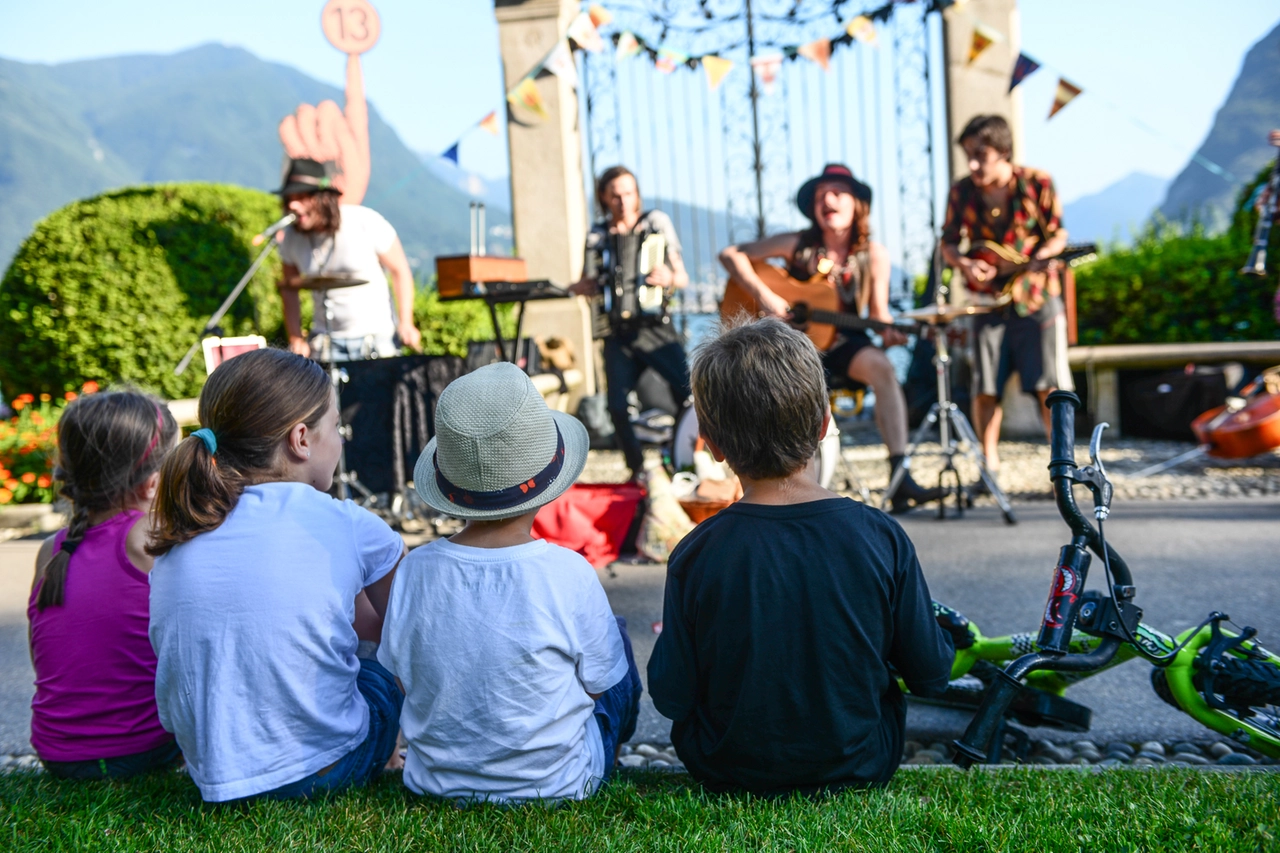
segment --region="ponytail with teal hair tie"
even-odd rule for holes
[[[215,454],[217,449],[217,442],[216,437],[212,430],[207,428],[202,428],[193,432],[191,436],[201,438],[211,456]]]

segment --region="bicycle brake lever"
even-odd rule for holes
[[[1113,488],[1099,455],[1102,435],[1105,429],[1109,428],[1109,423],[1104,422],[1095,426],[1092,433],[1090,443],[1090,457],[1091,465],[1083,472],[1091,482],[1094,502],[1094,517],[1100,521],[1106,519],[1109,514],[1110,506],[1113,494]]]

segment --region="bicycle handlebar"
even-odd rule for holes
[[[1132,586],[1132,577],[1126,562],[1109,544],[1105,546],[1095,527],[1081,511],[1076,503],[1072,490],[1078,470],[1074,455],[1075,411],[1081,404],[1079,397],[1071,392],[1058,390],[1050,394],[1045,402],[1051,409],[1051,457],[1049,468],[1058,511],[1073,533],[1083,538],[1092,551],[1108,560],[1117,586]]]

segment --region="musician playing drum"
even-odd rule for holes
[[[1051,420],[1044,401],[1054,389],[1074,390],[1067,354],[1067,331],[1058,264],[1046,261],[999,289],[993,286],[998,272],[994,260],[1047,259],[1060,254],[1067,245],[1067,232],[1061,223],[1061,205],[1050,176],[1045,172],[1012,164],[1012,134],[1006,119],[996,115],[978,115],[968,122],[958,140],[966,155],[970,174],[956,182],[950,191],[941,240],[943,260],[958,269],[976,302],[1005,303],[994,311],[974,318],[974,423],[991,473],[999,471],[998,443],[1002,414],[999,397],[1011,373],[1019,373],[1022,391],[1038,396],[1047,435]],[[959,250],[962,238],[970,243],[967,255]],[[973,257],[989,250],[995,256]]]
[[[668,384],[676,404],[684,407],[692,394],[682,338],[673,327],[665,306],[672,289],[685,287],[688,278],[682,257],[681,244],[669,217],[659,210],[643,211],[636,176],[624,166],[615,166],[603,171],[596,184],[596,199],[604,218],[593,226],[587,237],[583,279],[569,288],[574,294],[602,296],[596,321],[596,338],[603,337],[608,410],[633,481],[643,472],[643,454],[628,413],[628,399],[645,367],[653,368]],[[648,261],[641,259],[647,252],[653,255]]]
[[[828,164],[820,175],[803,184],[795,200],[801,212],[813,223],[810,228],[724,248],[719,258],[733,279],[752,294],[762,312],[787,319],[791,307],[762,281],[751,262],[774,258],[785,260],[792,277],[804,281],[823,274],[838,293],[844,312],[866,314],[873,320],[892,322],[888,307],[890,260],[886,247],[870,239],[871,187],[857,179],[844,164]],[[846,380],[858,388],[869,386],[874,390],[877,426],[890,454],[890,477],[902,461],[907,441],[907,422],[905,398],[889,359],[863,331],[845,331],[822,357],[830,378],[843,384]],[[942,489],[926,489],[914,481],[908,470],[892,499],[893,511],[901,512],[913,505],[939,499],[945,494]],[[891,327],[882,332],[885,347],[905,343],[906,335]]]
[[[306,159],[289,160],[280,194],[286,212],[296,215],[296,221],[286,229],[279,249],[282,262],[281,295],[290,350],[306,357],[314,355],[324,361],[345,361],[398,355],[401,343],[417,350],[421,336],[413,321],[414,280],[405,254],[394,228],[381,215],[366,206],[339,204],[340,192],[333,186],[336,164]],[[303,276],[353,277],[368,282],[355,286],[313,291],[314,314],[310,340],[302,334],[299,293],[300,281]],[[384,271],[390,272],[396,302],[393,306]]]

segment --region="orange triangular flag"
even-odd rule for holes
[[[1050,119],[1063,108],[1072,100],[1082,92],[1081,88],[1060,77],[1059,79],[1054,101],[1048,116]]]
[[[706,55],[701,58],[701,62],[706,72],[710,90],[715,91],[724,78],[734,65],[734,61],[714,55]]]
[[[797,48],[798,54],[816,63],[825,71],[829,71],[830,66],[831,46],[830,39],[821,38]]]
[[[532,112],[540,118],[547,119],[548,114],[542,97],[533,78],[525,77],[508,93],[507,100],[514,107],[522,107]]]
[[[966,64],[971,64],[988,48],[996,42],[1003,40],[1003,35],[980,23],[975,23],[970,47]]]
[[[485,131],[496,136],[500,134],[500,129],[497,112],[493,110],[479,122],[478,126]]]
[[[598,28],[605,26],[613,20],[613,16],[605,8],[598,4],[591,4],[588,9],[588,13],[593,24]]]

